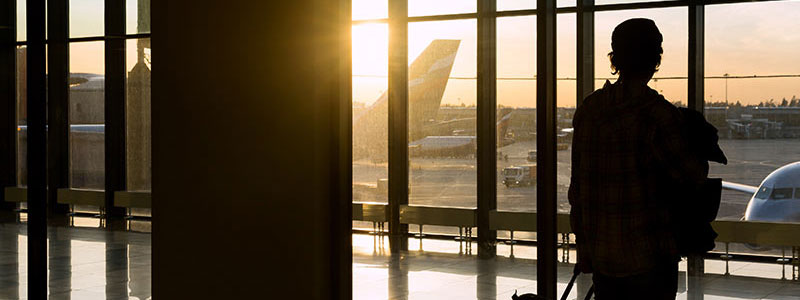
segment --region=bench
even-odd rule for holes
[[[389,219],[388,205],[383,203],[365,202],[354,202],[352,205],[352,219],[358,221],[365,221],[372,222],[373,226],[373,230],[372,234],[382,234],[384,231],[384,225]]]

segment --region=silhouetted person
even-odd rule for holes
[[[669,210],[671,199],[663,196],[664,182],[682,185],[700,185],[707,175],[702,162],[689,153],[684,135],[685,131],[678,109],[646,84],[659,68],[662,52],[662,36],[653,21],[648,19],[630,19],[617,26],[612,35],[612,51],[609,55],[613,74],[619,73],[619,78],[613,85],[607,81],[602,88],[589,95],[575,113],[573,122],[574,132],[572,159],[572,176],[569,194],[572,227],[577,237],[579,267],[585,272],[593,272],[596,299],[674,299],[677,291],[678,252]]]

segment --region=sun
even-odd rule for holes
[[[388,25],[384,23],[377,23],[375,24],[362,24],[352,26],[352,73],[357,76],[388,76]]]

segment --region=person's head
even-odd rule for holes
[[[624,21],[615,28],[612,34],[612,51],[608,54],[611,64],[612,74],[618,74],[625,77],[646,77],[648,81],[656,71],[657,72],[661,62],[661,56],[663,52],[662,45],[663,38],[655,23],[652,20],[643,18],[635,18]]]

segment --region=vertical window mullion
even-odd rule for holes
[[[700,1],[692,0],[689,5],[688,44],[688,74],[688,107],[703,113],[704,101],[704,31],[704,4]]]
[[[48,14],[47,30],[48,34],[47,52],[48,68],[47,83],[48,87],[47,94],[47,118],[48,128],[47,132],[48,196],[48,206],[53,215],[65,214],[69,209],[64,205],[59,205],[57,199],[57,190],[63,188],[69,188],[70,161],[69,157],[69,45],[68,41],[69,27],[69,1],[47,0]]]
[[[537,142],[537,267],[537,290],[539,295],[547,299],[556,299],[556,293],[556,156],[556,10],[556,0],[537,0],[537,100],[536,104]]]
[[[126,141],[125,137],[126,121],[125,107],[126,87],[126,65],[125,61],[126,41],[124,37],[126,32],[126,10],[125,1],[115,0],[105,0],[105,80],[104,106],[105,114],[105,192],[106,226],[112,227],[125,225],[122,219],[124,215],[124,209],[114,207],[114,192],[126,190]]]
[[[689,6],[688,27],[688,94],[687,101],[688,108],[704,113],[704,82],[705,78],[704,59],[704,35],[705,31],[704,12],[704,5],[702,0],[690,0]],[[687,259],[687,277],[688,299],[703,299],[703,289],[702,276],[704,272],[704,259],[698,255],[690,255]]]
[[[577,58],[576,67],[577,80],[576,107],[581,105],[583,99],[594,91],[594,78],[595,74],[594,65],[594,4],[595,0],[578,0],[577,7]]]
[[[0,174],[0,182],[5,186],[17,186],[17,165],[16,152],[17,146],[16,137],[17,133],[16,108],[16,55],[17,49],[15,45],[17,28],[16,15],[16,1],[4,1],[0,6],[0,11],[5,12],[0,15],[0,51],[0,66],[4,66],[0,70],[0,92],[7,101],[0,111],[0,140],[5,140],[5,147],[0,148],[0,156],[6,161],[2,164],[8,168]],[[10,202],[6,202],[3,194],[0,199],[1,218],[5,218],[8,212],[11,221],[16,219],[10,213],[16,205]]]
[[[390,252],[395,253],[408,248],[408,242],[406,237],[409,225],[400,223],[400,206],[408,204],[409,179],[408,166],[409,162],[408,151],[408,23],[407,19],[408,11],[408,5],[407,0],[389,0],[389,39],[388,100],[389,104],[388,113],[389,164],[388,168],[389,190],[388,194],[389,206]]]
[[[47,120],[46,69],[46,21],[45,0],[27,0],[27,39],[28,45],[27,56],[27,71],[28,149],[27,159],[28,167],[28,226],[27,230],[28,238],[28,299],[47,299],[47,293],[47,159],[47,133],[46,124]]]
[[[478,14],[477,82],[477,183],[477,198],[478,256],[482,258],[492,258],[496,256],[496,231],[490,229],[489,213],[497,208],[496,174],[497,156],[496,109],[497,62],[496,55],[497,34],[496,29],[496,0],[477,0]]]

